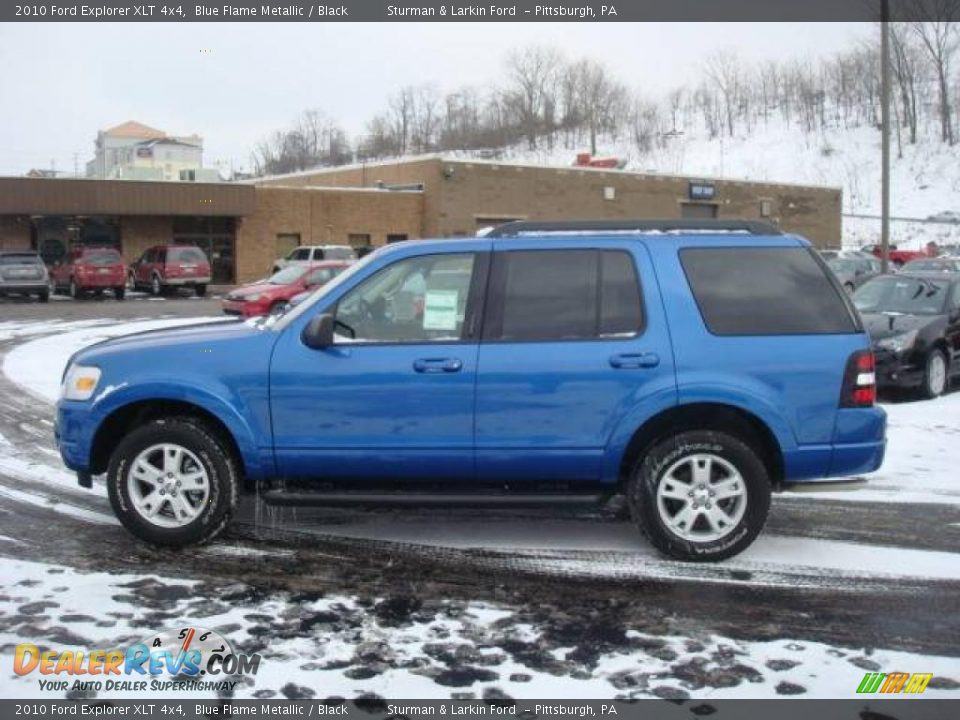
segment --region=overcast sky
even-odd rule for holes
[[[201,134],[205,139],[205,162],[247,167],[252,144],[270,131],[285,127],[304,109],[321,108],[352,134],[362,134],[365,122],[384,107],[386,97],[404,84],[435,83],[442,91],[466,84],[484,86],[495,80],[507,51],[526,44],[554,44],[570,56],[590,55],[606,63],[629,87],[655,95],[697,77],[708,54],[719,49],[733,49],[746,60],[799,57],[813,59],[848,48],[875,32],[871,24],[837,23],[686,23],[664,24],[521,23],[323,24],[319,23],[71,24],[0,24],[0,175],[22,174],[34,166],[73,171],[75,153],[81,170],[92,155],[96,131],[133,119],[175,134]]]

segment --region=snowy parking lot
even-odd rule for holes
[[[222,319],[214,302],[176,300],[127,306],[111,316],[110,307],[74,304],[66,317],[59,302],[42,311],[6,304],[0,326],[0,556],[0,650],[4,669],[0,685],[7,697],[62,697],[8,671],[14,647],[24,641],[51,648],[108,648],[186,623],[214,630],[244,651],[263,655],[260,671],[215,692],[239,698],[338,696],[514,698],[553,697],[852,697],[866,672],[932,672],[927,696],[960,698],[960,392],[927,402],[901,398],[887,402],[890,447],[882,470],[839,492],[789,492],[776,497],[766,531],[739,557],[714,565],[689,565],[662,559],[613,508],[591,512],[358,511],[267,507],[248,497],[233,528],[210,546],[175,552],[151,549],[130,538],[112,516],[102,481],[85,491],[60,461],[52,439],[52,415],[63,368],[72,351],[108,337],[184,323]]]

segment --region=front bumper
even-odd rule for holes
[[[873,346],[876,365],[875,370],[878,388],[914,388],[920,386],[923,381],[925,370],[921,359],[916,358],[912,349],[899,353]]]
[[[87,474],[90,470],[90,452],[92,447],[93,435],[98,424],[91,415],[89,402],[61,400],[57,403],[54,427],[54,436],[56,445],[66,466],[75,472]]]
[[[268,308],[259,303],[255,303],[232,300],[224,300],[222,303],[222,309],[225,314],[230,315],[248,318],[267,314]]]

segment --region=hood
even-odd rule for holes
[[[887,315],[875,313],[866,313],[861,315],[865,327],[871,339],[875,341],[905,333],[914,330],[920,330],[941,320],[943,316],[939,315]]]
[[[144,354],[146,363],[168,352],[181,359],[176,362],[189,362],[189,353],[202,350],[207,353],[219,346],[240,344],[248,339],[264,335],[266,331],[246,322],[231,319],[179,327],[151,330],[106,340],[78,351],[70,360],[84,364],[96,364],[123,356]]]

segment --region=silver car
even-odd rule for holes
[[[36,252],[28,251],[0,251],[0,296],[13,295],[36,295],[41,302],[47,302],[49,298],[49,282],[47,270],[41,258]]]
[[[828,260],[827,264],[847,291],[851,293],[866,282],[881,273],[881,262],[875,257],[851,257],[839,257]]]

